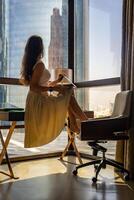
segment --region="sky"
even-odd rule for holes
[[[111,5],[111,0],[101,0],[101,5],[99,3],[100,1],[96,0],[92,0],[91,7],[89,4],[89,75],[90,79],[97,79],[115,77],[120,76],[120,71],[121,65],[120,67],[121,47],[121,25],[122,27],[121,20],[122,14],[121,12],[122,0],[112,0],[112,4]]]

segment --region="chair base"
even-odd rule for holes
[[[117,170],[118,168],[121,173],[124,173],[124,178],[126,181],[129,180],[129,171],[122,166],[122,165],[115,161],[108,159],[104,157],[101,159],[99,159],[85,163],[78,166],[77,166],[73,172],[74,175],[77,175],[78,171],[77,173],[78,169],[79,169],[87,166],[94,165],[96,172],[95,177],[92,178],[92,181],[95,182],[97,181],[97,178],[99,173],[102,168],[106,168],[106,165],[109,165],[115,167]]]

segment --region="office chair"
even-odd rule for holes
[[[77,166],[73,172],[74,175],[78,175],[77,174],[78,169],[91,165],[94,165],[95,167],[96,172],[95,177],[92,178],[92,181],[96,183],[97,179],[99,173],[102,168],[106,168],[106,165],[110,165],[116,168],[122,172],[124,173],[124,179],[127,180],[129,179],[129,172],[128,170],[124,168],[122,164],[116,161],[106,158],[105,154],[107,150],[107,149],[97,143],[102,142],[106,142],[112,140],[125,140],[129,139],[127,132],[130,127],[130,110],[132,94],[132,91],[124,91],[118,93],[115,98],[114,106],[113,111],[110,117],[92,119],[90,120],[81,122],[80,140],[84,141],[88,141],[88,143],[92,148],[95,156],[96,155],[98,151],[102,152],[102,158]]]

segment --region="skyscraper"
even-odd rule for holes
[[[68,1],[66,0],[62,0],[62,7],[61,14],[63,15],[60,15],[58,7],[53,9],[53,14],[50,21],[51,21],[50,42],[48,52],[49,69],[60,67],[68,68]]]
[[[50,36],[51,34],[49,49],[48,48],[48,53],[49,69],[54,69],[58,67],[66,68],[70,67],[68,65],[68,1],[66,0],[62,0],[62,15],[59,14],[59,9],[55,8],[53,10],[53,14],[51,17],[51,29]],[[85,56],[87,53],[85,49],[84,39],[84,35],[85,27],[83,23],[84,21],[83,17],[84,15],[84,9],[85,9],[83,1],[79,0],[77,0],[75,4],[77,12],[76,15],[76,21],[75,26],[76,36],[77,36],[75,40],[75,66],[74,71],[75,79],[76,83],[78,81],[88,80],[88,68],[87,57],[85,60]],[[81,90],[77,90],[77,98],[79,102],[83,107],[83,109],[88,109],[89,101],[89,97],[85,89]]]
[[[89,56],[88,58],[89,52],[87,51],[89,51],[87,47],[88,47],[88,31],[85,29],[88,28],[85,24],[85,19],[84,19],[86,14],[88,18],[86,11],[88,8],[87,1],[76,0],[75,3],[75,12],[76,10],[75,17],[75,54],[74,63],[75,61],[74,73],[75,77],[74,77],[76,82],[80,82],[85,80],[89,80],[89,71],[88,64]],[[84,110],[89,108],[89,93],[86,91],[89,90],[84,88],[77,91],[77,99],[81,105]],[[86,34],[86,39],[85,37]]]
[[[53,8],[53,15],[51,17],[51,26],[50,39],[50,43],[48,49],[48,63],[49,69],[53,69],[59,67],[63,67],[63,30],[62,21],[62,17],[59,12],[59,9],[57,8]]]
[[[63,67],[67,68],[69,67],[68,64],[68,1],[66,0],[62,0],[62,18],[63,34]]]

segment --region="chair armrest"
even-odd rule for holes
[[[104,121],[117,119],[128,118],[126,117],[120,116],[114,117],[108,116],[104,116],[106,117],[93,118],[92,118],[88,120],[82,121],[82,122],[95,121]]]

